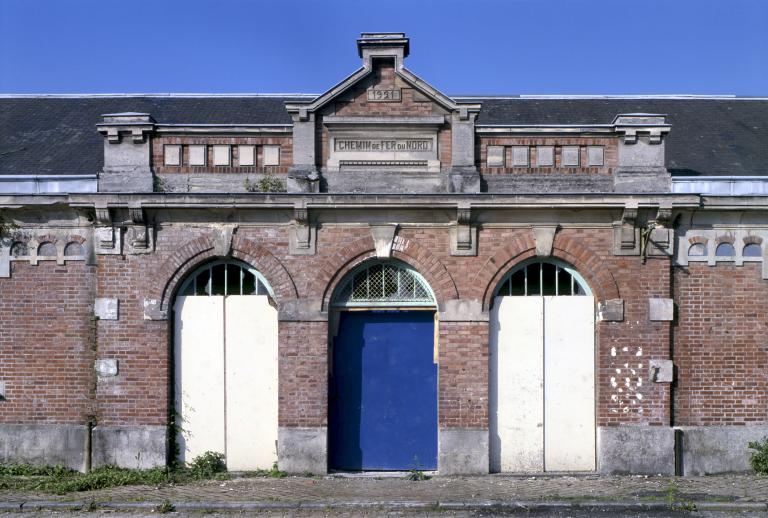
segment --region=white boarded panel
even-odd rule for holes
[[[177,298],[175,309],[175,381],[177,419],[182,431],[179,437],[180,460],[188,462],[206,451],[225,453],[224,412],[224,388],[223,297],[191,296]]]
[[[545,447],[545,470],[550,471],[595,471],[594,348],[594,298],[585,296],[564,296],[560,297],[545,297],[544,347]]]
[[[491,313],[489,393],[490,415],[490,466],[492,471],[539,472],[544,470],[543,459],[544,440],[543,431],[543,345],[542,341],[543,319],[543,297],[496,297]]]
[[[230,470],[270,469],[277,460],[276,446],[278,426],[277,420],[278,404],[277,385],[278,381],[277,310],[268,303],[268,296],[227,296],[226,301],[226,402],[227,466]]]

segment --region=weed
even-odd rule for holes
[[[250,179],[245,179],[244,186],[247,192],[260,192],[264,193],[271,192],[286,192],[286,188],[284,182],[269,172],[266,172],[261,178],[255,181],[251,181]]]
[[[764,437],[761,441],[748,442],[748,448],[755,451],[750,455],[749,463],[755,472],[760,475],[768,475],[768,437]]]
[[[411,469],[406,476],[406,479],[412,481],[423,481],[428,480],[431,478],[421,470],[415,469]]]
[[[160,504],[152,510],[157,513],[164,514],[169,513],[177,511],[175,507],[170,501],[166,500]]]
[[[223,454],[217,452],[207,451],[193,459],[188,465],[189,474],[195,479],[200,480],[213,478],[215,475],[226,471],[226,467]]]
[[[243,474],[247,477],[258,477],[279,478],[283,478],[289,475],[286,472],[279,470],[276,461],[270,470],[266,470],[262,469],[253,471],[248,471]],[[309,475],[312,476],[312,474]]]
[[[153,179],[153,191],[156,192],[167,192],[167,185],[165,179],[162,178],[158,176],[154,176]]]

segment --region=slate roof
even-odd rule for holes
[[[307,97],[287,96],[226,96],[192,97],[182,96],[0,97],[0,174],[94,174],[103,167],[103,137],[96,131],[95,124],[101,121],[101,114],[132,111],[149,113],[159,123],[208,124],[290,124],[290,118],[284,108],[285,101],[307,100]],[[609,124],[618,113],[658,113],[668,115],[672,128],[666,142],[666,163],[674,175],[768,176],[768,99],[729,98],[579,98],[471,97],[472,101],[483,103],[482,111],[477,121],[478,125]],[[465,96],[456,100],[470,100]]]

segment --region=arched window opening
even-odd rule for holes
[[[542,261],[537,260],[525,263],[508,273],[500,283],[494,296],[580,296],[591,295],[590,291],[582,277],[573,269],[564,263],[557,261]]]
[[[85,255],[85,249],[81,243],[75,242],[71,242],[66,245],[64,253],[65,256],[81,256]]]
[[[702,243],[693,243],[688,250],[688,257],[703,257],[707,255],[706,246]]]
[[[39,245],[38,252],[37,252],[39,257],[56,257],[58,254],[55,244],[49,242],[45,242]]]
[[[28,256],[29,252],[27,244],[22,242],[14,242],[11,248],[10,255],[15,258],[24,257]]]
[[[732,243],[724,242],[718,245],[716,249],[716,256],[721,257],[731,257],[735,256],[735,249]]]
[[[196,270],[182,286],[179,292],[179,296],[216,296],[239,295],[265,295],[273,297],[272,291],[266,280],[259,272],[245,264],[238,261],[231,261],[219,260],[207,264]]]
[[[419,274],[404,263],[392,261],[385,262],[371,261],[362,265],[348,275],[334,297],[332,305],[338,307],[357,307],[380,306],[432,306],[436,305],[434,294],[426,281]]]
[[[762,249],[760,244],[754,243],[749,243],[744,246],[742,254],[743,257],[762,257]]]

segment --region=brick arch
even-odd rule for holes
[[[208,261],[224,257],[217,252],[212,236],[206,235],[193,240],[173,252],[153,273],[150,277],[152,283],[149,298],[159,301],[161,310],[167,311],[171,304],[173,296],[184,279],[199,266]],[[238,259],[250,265],[263,275],[272,288],[278,303],[297,298],[297,291],[289,273],[279,260],[262,245],[239,236],[233,236],[231,251],[231,257]]]
[[[428,250],[409,238],[401,250],[393,250],[392,257],[409,265],[422,275],[434,292],[439,310],[443,307],[445,300],[458,299],[458,291],[452,277],[442,262]],[[336,288],[345,276],[363,262],[376,257],[372,238],[366,237],[355,241],[329,258],[326,268],[320,272],[321,276],[316,281],[317,290],[311,291],[323,294],[322,306],[326,311],[330,304],[330,299]]]
[[[590,249],[586,247],[576,240],[557,234],[553,246],[551,257],[559,259],[572,265],[587,282],[598,301],[620,298],[618,286],[611,272],[605,267],[603,259]],[[483,307],[486,311],[490,306],[494,291],[505,275],[516,265],[530,258],[536,257],[535,250],[535,242],[531,235],[515,237],[505,246],[499,250],[485,263],[480,271],[473,280],[473,284],[483,291],[477,295],[483,302]]]

